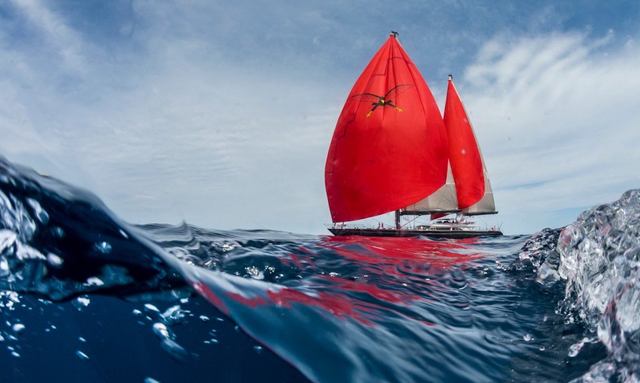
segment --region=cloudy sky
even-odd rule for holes
[[[422,72],[442,107],[447,74],[452,72],[475,127],[491,178],[500,215],[492,218],[507,233],[530,233],[543,227],[569,224],[582,209],[617,198],[625,190],[640,186],[640,3],[636,1],[382,1],[84,1],[11,0],[0,2],[0,156],[94,191],[120,216],[134,223],[185,221],[210,228],[266,228],[321,234],[330,219],[324,191],[323,170],[327,148],[339,113],[353,82],[392,29],[400,32],[401,42]]]

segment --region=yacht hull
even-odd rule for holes
[[[433,229],[425,230],[397,229],[384,229],[362,228],[328,228],[329,231],[336,236],[359,236],[382,237],[417,237],[419,236],[441,238],[466,238],[490,236],[490,237],[503,236],[502,232],[498,230],[472,230],[450,229]]]

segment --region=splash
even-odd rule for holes
[[[556,311],[562,314],[566,326],[579,325],[585,327],[584,336],[569,347],[568,354],[572,358],[581,354],[590,345],[597,343],[604,345],[609,353],[607,357],[591,366],[590,370],[575,380],[584,382],[601,381],[638,381],[640,371],[640,190],[630,190],[615,202],[598,206],[582,213],[574,223],[562,229],[545,229],[531,236],[520,251],[517,258],[510,266],[511,271],[526,272],[548,292],[560,286],[563,290]]]
[[[596,207],[581,214],[577,221],[563,230],[560,236],[557,250],[560,255],[559,275],[566,281],[565,307],[587,324],[589,328],[597,332],[597,336],[610,352],[610,357],[597,365],[584,377],[585,381],[602,378],[607,379],[615,378],[620,381],[638,381],[640,377],[640,190],[629,190],[618,201]]]

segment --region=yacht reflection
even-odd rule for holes
[[[373,325],[380,310],[393,311],[404,316],[403,309],[419,301],[432,300],[431,293],[434,289],[445,288],[442,280],[451,269],[464,267],[465,263],[482,258],[481,254],[470,250],[478,239],[436,241],[422,238],[368,238],[355,236],[351,237],[326,237],[298,248],[296,252],[279,259],[285,265],[295,265],[307,272],[306,276],[279,283],[269,283],[217,272],[216,278],[198,280],[193,286],[214,305],[227,314],[235,307],[258,309],[292,309],[299,305],[319,309],[337,318],[350,318],[366,325]],[[333,256],[327,258],[327,251]],[[413,319],[422,321],[422,317]]]

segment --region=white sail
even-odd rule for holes
[[[497,214],[493,194],[487,171],[484,165],[484,160],[480,152],[481,159],[483,163],[483,172],[484,178],[485,192],[482,198],[476,203],[462,210],[462,214],[467,215]]]
[[[424,199],[414,204],[407,206],[404,210],[407,212],[426,213],[437,212],[454,212],[459,211],[454,181],[450,164],[448,166],[446,183],[435,192]]]

